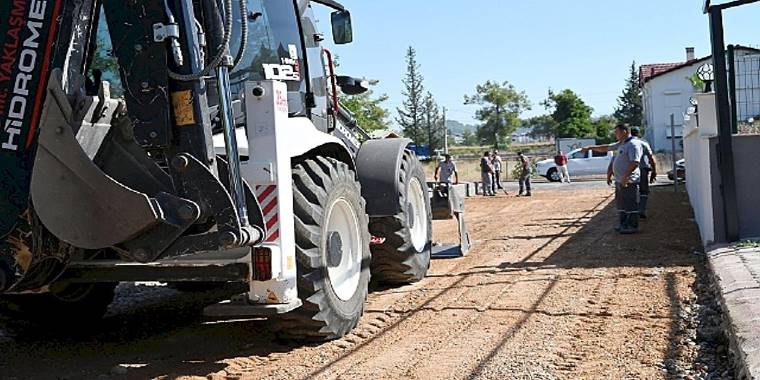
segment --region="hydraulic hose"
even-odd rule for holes
[[[237,66],[237,64],[241,61],[245,54],[248,40],[248,23],[247,14],[248,12],[247,7],[246,0],[238,0],[241,19],[241,34],[240,45],[235,59],[233,63],[233,67]]]
[[[208,77],[211,72],[222,64],[224,59],[227,57],[227,53],[231,37],[232,25],[232,0],[223,0],[224,4],[224,10],[225,16],[223,32],[223,37],[220,45],[217,50],[216,54],[208,66],[207,66],[199,72],[184,74],[177,73],[169,69],[168,72],[170,78],[179,81],[193,81]],[[245,0],[241,0],[243,3]]]

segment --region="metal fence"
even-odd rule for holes
[[[749,54],[745,52],[739,53],[739,50],[729,47],[728,51],[729,77],[729,84],[733,91],[730,91],[732,114],[733,131],[736,133],[756,133],[760,124],[760,52]]]

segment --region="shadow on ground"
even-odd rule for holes
[[[223,370],[228,366],[222,360],[237,357],[264,357],[272,353],[287,353],[304,345],[298,342],[279,342],[267,328],[266,321],[239,321],[206,323],[198,317],[204,306],[225,296],[211,292],[203,297],[180,294],[167,302],[105,319],[93,335],[83,338],[64,338],[37,331],[0,319],[0,368],[3,378],[48,378],[52,375],[69,378],[93,378],[108,371],[117,364],[136,364],[124,378],[142,379],[166,375],[170,378],[189,375],[202,376]],[[433,302],[463,283],[470,276],[491,273],[495,274],[546,268],[591,268],[636,267],[651,268],[694,267],[699,259],[691,253],[699,247],[699,239],[685,195],[673,193],[671,188],[656,189],[651,201],[650,219],[642,223],[642,233],[632,236],[619,236],[612,230],[616,215],[612,205],[607,198],[578,218],[553,218],[535,221],[535,225],[560,226],[557,234],[537,237],[516,236],[511,239],[544,239],[540,246],[516,262],[506,262],[493,266],[474,267],[465,272],[440,275],[459,279],[374,336],[349,350],[326,365],[311,372],[310,376],[322,374],[333,364],[341,362],[382,335],[396,328],[402,321],[423,310]],[[560,279],[552,281],[521,316],[516,324],[480,362],[468,377],[477,378],[501,350],[532,317]],[[671,300],[670,319],[676,319],[681,307],[681,302],[674,290],[676,277],[668,276],[666,293]],[[674,324],[667,356],[679,355],[675,337],[681,331]],[[568,238],[560,247],[544,258],[547,247],[560,238]],[[8,339],[2,337],[3,328],[18,337]],[[57,373],[40,372],[41,368],[56,368]],[[668,368],[668,375],[675,376],[675,369]],[[572,235],[570,229],[582,227]]]
[[[174,378],[180,376],[202,376],[222,370],[228,366],[220,360],[242,356],[264,356],[277,352],[287,352],[304,345],[293,342],[279,341],[268,331],[266,320],[212,321],[201,317],[203,307],[224,299],[238,291],[237,286],[192,294],[176,292],[149,305],[131,309],[127,312],[106,317],[97,325],[76,327],[61,325],[43,329],[32,324],[15,321],[16,315],[5,303],[0,325],[0,377],[7,379],[61,378],[74,379],[91,379],[110,372],[116,365],[129,365],[128,374],[119,379],[146,379],[164,375]]]

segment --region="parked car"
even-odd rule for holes
[[[568,169],[571,176],[606,175],[609,163],[613,156],[613,152],[600,153],[591,151],[585,153],[580,149],[576,149],[568,152]],[[554,158],[543,160],[538,162],[536,166],[537,173],[542,176],[553,182],[559,182],[561,178],[555,166]]]
[[[677,176],[680,182],[681,181],[685,181],[685,174],[686,170],[685,163],[685,159],[681,159],[677,161],[676,162],[676,166]],[[668,179],[672,181],[674,180],[673,170],[672,169],[667,172]]]

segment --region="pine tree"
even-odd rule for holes
[[[639,81],[635,61],[631,64],[629,77],[626,81],[625,87],[621,95],[618,99],[618,104],[613,115],[620,123],[627,123],[633,126],[641,126],[643,110],[641,97],[638,82]]]
[[[426,136],[426,142],[430,148],[431,152],[441,147],[441,133],[443,129],[440,109],[433,96],[429,91],[424,98],[424,110],[423,114],[424,118],[423,122],[423,126]]]
[[[418,144],[423,143],[422,139],[423,135],[422,130],[424,106],[424,94],[423,77],[420,71],[420,66],[417,62],[415,49],[410,46],[407,51],[406,59],[407,71],[406,76],[403,81],[404,89],[401,91],[405,98],[401,107],[397,109],[398,116],[396,120],[403,130],[403,134]]]

